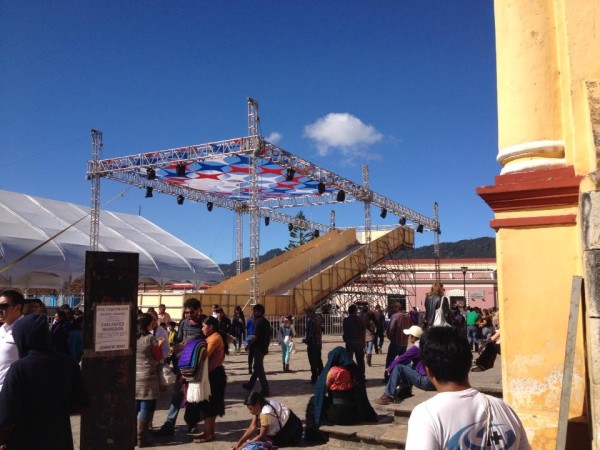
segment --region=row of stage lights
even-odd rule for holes
[[[182,163],[176,164],[176,176],[184,176],[186,166]],[[293,181],[295,174],[295,170],[289,167],[286,172],[286,181]],[[336,196],[336,202],[345,202],[345,190],[339,190]],[[152,168],[147,169],[147,179],[152,180],[156,179],[156,171]],[[323,182],[319,182],[317,188],[319,194],[323,194],[326,190],[326,186]],[[145,197],[149,198],[153,197],[153,187],[147,187]],[[182,195],[178,195],[176,199],[178,205],[183,205],[185,197]],[[380,214],[380,218],[386,218],[387,214],[387,209],[382,207]],[[416,231],[420,233],[424,232],[424,226],[421,224],[417,224]],[[207,208],[210,213],[212,211],[214,206],[212,202],[207,202]],[[400,217],[399,224],[403,227],[406,223],[406,217]],[[270,221],[270,217],[265,217],[265,226],[269,225]],[[319,231],[315,230],[312,234],[316,237],[319,237]],[[290,232],[293,228],[293,224],[289,223],[288,228]]]
[[[384,219],[386,218],[387,214],[387,210],[386,208],[382,208],[380,213],[380,217]],[[420,233],[423,233],[424,229],[424,225],[416,223],[417,226],[416,231]],[[404,226],[405,225],[407,220],[406,218],[402,216],[399,220],[399,225]]]

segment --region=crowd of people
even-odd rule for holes
[[[399,402],[413,395],[412,388],[439,392],[435,397],[414,410],[409,423],[407,448],[443,448],[457,439],[459,427],[470,424],[484,424],[486,428],[476,425],[479,439],[493,428],[518,442],[517,449],[529,448],[518,418],[506,404],[477,392],[469,386],[468,372],[490,369],[500,351],[498,317],[496,312],[450,304],[441,283],[434,283],[425,301],[424,315],[400,302],[392,302],[385,313],[380,305],[350,305],[342,323],[343,346],[333,347],[323,365],[323,320],[313,307],[306,307],[302,337],[297,336],[293,316],[285,315],[275,327],[265,318],[265,307],[260,304],[252,305],[252,314],[246,320],[241,306],[236,306],[231,320],[220,305],[213,305],[210,317],[203,314],[200,301],[192,297],[183,303],[183,317],[177,324],[163,306],[138,312],[137,325],[135,405],[137,414],[137,443],[139,447],[151,446],[153,441],[174,435],[180,409],[185,408],[184,418],[189,432],[200,431],[194,439],[195,444],[217,440],[217,419],[225,414],[227,376],[224,364],[231,347],[236,352],[247,350],[249,380],[241,386],[248,391],[244,404],[252,418],[248,427],[232,448],[250,450],[299,445],[304,429],[306,441],[326,439],[319,429],[324,424],[376,423],[378,418],[367,395],[366,365],[372,366],[373,355],[383,353],[384,339],[388,340],[383,381],[385,385],[383,394],[372,401],[381,405]],[[79,367],[83,346],[81,334],[82,314],[69,308],[59,309],[50,324],[38,302],[26,301],[20,293],[8,290],[0,292],[0,401],[0,447],[31,438],[20,429],[24,411],[14,406],[12,387],[28,381],[26,372],[15,373],[15,367],[44,365],[71,382],[70,390],[52,390],[52,404],[61,405],[61,426],[67,429],[68,415],[87,407],[87,396]],[[305,425],[292,409],[271,396],[264,364],[273,335],[281,348],[282,372],[291,372],[290,363],[298,338],[305,344],[314,394],[306,406]],[[171,390],[170,406],[165,422],[152,431],[157,400],[168,385]],[[469,411],[461,420],[449,417],[451,405],[459,405]],[[51,405],[47,399],[37,399],[37,406],[42,412]],[[65,449],[72,440],[69,424]],[[480,353],[473,363],[473,351]]]

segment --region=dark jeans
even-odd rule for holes
[[[156,408],[157,401],[155,400],[136,400],[136,411],[138,414],[138,420],[143,421],[148,421],[152,416]]]
[[[307,354],[310,366],[311,374],[311,381],[315,382],[323,370],[323,364],[321,354],[322,350],[322,346],[311,344],[307,344]]]
[[[478,327],[475,325],[468,325],[467,328],[467,338],[470,346],[472,350],[477,350],[478,346]]]
[[[359,369],[359,376],[361,377],[361,381],[365,382],[365,369],[364,350],[364,346],[360,343],[346,343],[346,350],[351,358],[355,359]]]
[[[383,349],[384,338],[384,334],[383,331],[377,333],[377,337],[376,348],[377,348],[382,351]]]
[[[406,346],[399,346],[390,341],[386,358],[385,368],[387,368],[396,357],[397,356],[402,354],[406,352]],[[389,378],[389,374],[386,372],[384,372],[384,379],[387,381]]]
[[[248,365],[249,371],[252,371],[253,364],[254,358],[254,351],[253,347],[249,346],[248,349]]]
[[[265,350],[261,348],[253,348],[254,362],[253,368],[253,372],[249,381],[250,388],[253,387],[257,379],[257,377],[260,382],[263,393],[269,391],[268,384],[264,368],[264,364]]]
[[[419,374],[416,370],[408,366],[409,365],[398,364],[393,370],[389,380],[385,389],[385,394],[393,398],[397,386],[401,384],[414,386],[425,391],[435,391],[435,388],[427,376]]]

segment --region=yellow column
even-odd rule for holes
[[[495,0],[497,71],[499,145],[498,162],[503,165],[502,174],[515,171],[548,167],[564,164],[564,146],[561,122],[561,102],[553,0],[529,0],[525,1],[505,0]]]

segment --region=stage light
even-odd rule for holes
[[[399,224],[402,226],[404,226],[406,223],[406,219],[405,217],[401,217],[399,220]]]
[[[184,196],[182,195],[178,195],[176,199],[178,205],[182,205],[184,202]]]
[[[380,215],[381,218],[386,218],[387,214],[387,209],[383,208],[382,209]]]
[[[156,173],[154,169],[150,168],[148,169],[147,170],[147,178],[148,180],[152,180],[156,179]]]
[[[336,201],[340,202],[344,202],[345,200],[345,191],[343,190],[339,190],[336,197]]]
[[[146,190],[145,198],[149,198],[153,197],[153,188],[151,187],[147,187]]]
[[[418,224],[416,231],[420,233],[423,233],[424,227],[422,224]]]
[[[292,223],[289,223],[288,226],[288,230],[291,232],[293,230],[294,226]]]
[[[317,187],[318,191],[319,194],[323,194],[326,190],[326,187],[324,183],[320,181]]]
[[[269,226],[270,222],[270,216],[269,218],[268,216],[264,218],[264,222],[265,226]]]
[[[286,172],[286,181],[293,181],[295,174],[295,170],[291,168],[288,168]]]
[[[213,202],[207,202],[206,207],[207,205],[207,209],[210,213],[213,209]]]
[[[317,238],[321,235],[320,234],[319,230],[314,230],[313,235],[316,239]]]
[[[178,163],[176,166],[176,176],[181,177],[185,176],[186,167],[184,163]]]

